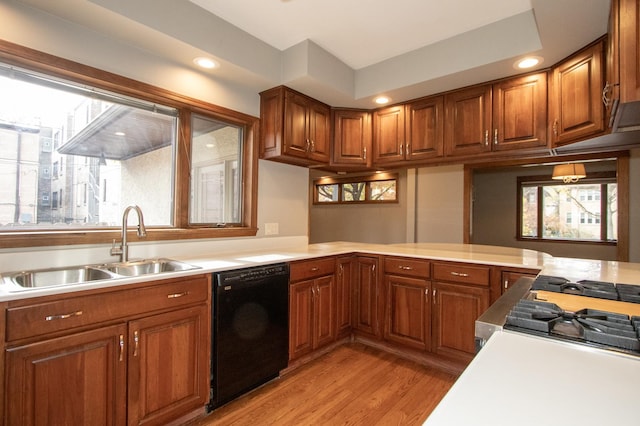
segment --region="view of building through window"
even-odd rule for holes
[[[0,227],[28,229],[120,226],[123,210],[127,205],[136,204],[142,208],[148,226],[170,226],[173,222],[173,192],[174,154],[177,129],[177,112],[173,109],[113,95],[42,79],[17,70],[0,68],[0,214]]]
[[[397,202],[397,175],[381,174],[377,174],[370,176],[365,176],[349,178],[322,178],[314,181],[315,190],[314,203],[346,203],[369,202]]]
[[[617,184],[610,182],[593,183],[536,185],[523,185],[521,189],[521,237],[549,239],[612,241],[617,240]]]

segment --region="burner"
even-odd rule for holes
[[[540,334],[562,339],[584,342],[602,347],[623,349],[640,356],[640,317],[635,317],[631,319],[626,315],[590,309],[585,309],[575,312],[564,311],[554,303],[526,300],[522,300],[511,310],[506,319],[505,328],[507,328]]]

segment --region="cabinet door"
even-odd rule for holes
[[[374,151],[373,164],[382,164],[403,161],[405,158],[405,109],[403,105],[380,109],[373,113],[373,120],[374,133],[373,135]]]
[[[640,3],[636,0],[612,0],[612,6],[619,7],[619,61],[620,85],[620,99],[622,103],[640,100],[640,19],[638,18],[640,14]],[[611,13],[615,13],[615,8],[613,8]]]
[[[534,272],[530,273],[509,271],[502,271],[501,273],[502,293],[506,292],[513,284],[522,277],[526,277],[535,278],[537,274]]]
[[[335,287],[334,274],[316,279],[313,287],[314,303],[314,339],[313,350],[330,343],[335,341]]]
[[[333,164],[338,165],[363,166],[371,166],[371,160],[372,133],[371,122],[371,116],[369,112],[356,110],[334,110],[333,121],[334,128],[332,148],[333,146]]]
[[[338,337],[348,335],[351,329],[351,303],[352,299],[351,295],[352,275],[354,268],[354,258],[350,256],[348,257],[342,257],[337,259],[336,286],[336,318],[337,330],[336,332]]]
[[[287,155],[306,158],[310,149],[311,143],[308,130],[308,123],[309,119],[308,114],[309,109],[308,106],[309,102],[306,98],[295,93],[287,91],[285,92],[284,115],[284,138],[283,153]]]
[[[431,312],[429,300],[429,281],[393,275],[385,275],[386,299],[386,312],[385,339],[426,351],[430,351],[431,327]]]
[[[433,306],[432,350],[438,354],[451,356],[466,360],[470,360],[475,353],[475,320],[489,307],[490,294],[489,289],[477,287],[433,282],[432,300]]]
[[[126,367],[127,361],[125,352],[126,326],[121,324],[43,341],[6,350],[6,402],[5,425],[122,425],[126,423]]]
[[[289,359],[293,360],[313,350],[313,296],[312,289],[314,285],[314,280],[307,280],[290,285],[290,293],[289,316],[290,321],[289,328]]]
[[[442,156],[444,152],[444,99],[441,95],[437,97],[429,98],[410,103],[407,107],[406,125],[407,143],[407,160],[418,161]]]
[[[449,93],[445,97],[445,155],[471,155],[491,150],[490,137],[490,131],[492,124],[492,89],[491,85],[484,85]]]
[[[378,262],[377,258],[358,256],[356,262],[356,278],[353,286],[354,292],[354,305],[353,310],[352,325],[354,329],[367,333],[374,336],[379,336],[378,314],[379,308],[378,283],[377,276]]]
[[[600,42],[578,53],[556,67],[553,71],[550,107],[551,105],[552,139],[555,146],[598,134],[604,130],[604,106],[602,102],[603,82],[603,42]]]
[[[128,425],[151,424],[165,424],[169,421],[205,405],[209,396],[209,387],[210,331],[207,305],[200,306],[166,313],[133,321],[129,325],[129,370]]]
[[[308,155],[310,159],[328,164],[330,159],[331,122],[331,111],[329,107],[317,102],[309,101],[307,114],[308,124],[308,138],[309,140]]]
[[[493,85],[493,134],[491,135],[494,151],[541,147],[547,146],[547,73],[539,73],[506,80]]]

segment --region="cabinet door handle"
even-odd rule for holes
[[[119,361],[122,362],[124,358],[124,336],[125,335],[121,334],[119,336]]]
[[[494,130],[494,144],[497,145],[498,145],[498,130],[496,127]]]
[[[488,146],[489,144],[489,130],[485,130],[485,146]]]
[[[468,273],[464,273],[454,272],[452,271],[450,274],[457,277],[468,277],[469,275]]]
[[[363,149],[363,158],[366,162],[367,158],[367,149],[365,146]]]
[[[402,142],[399,147],[399,153],[402,157],[404,150],[404,145]]]
[[[602,102],[606,109],[607,108],[610,106],[610,99],[608,98],[608,94],[610,87],[611,89],[611,84],[607,81],[603,89],[602,94]]]
[[[410,266],[407,266],[399,265],[398,268],[402,270],[411,270],[414,269]]]
[[[168,299],[179,298],[188,295],[189,293],[190,292],[186,291],[185,292],[169,294],[167,296]]]
[[[410,154],[410,143],[407,143],[405,149],[405,157],[408,158],[409,158]]]
[[[315,145],[314,140],[311,140],[311,147],[310,151],[313,152],[315,152]]]
[[[308,139],[306,139],[306,149],[305,149],[308,153],[310,150],[310,140]]]
[[[433,303],[435,306],[436,302],[436,289],[433,289],[432,292]]]
[[[78,311],[73,312],[66,314],[61,314],[46,316],[44,320],[49,321],[60,319],[67,319],[72,317],[81,316],[83,313],[82,309]]]
[[[553,125],[553,130],[554,136],[558,137],[558,121],[559,120],[555,119]]]
[[[135,357],[138,356],[139,344],[139,333],[140,332],[136,331],[134,333],[134,352],[133,356]]]
[[[508,287],[509,282],[510,281],[506,280],[504,282],[504,289],[507,289]]]

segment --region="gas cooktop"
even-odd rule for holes
[[[567,279],[560,277],[544,275],[539,275],[534,281],[531,288],[533,290],[540,290],[598,298],[603,299],[623,301],[633,303],[640,303],[640,286],[626,284],[587,280],[581,280],[576,282],[572,282]]]

